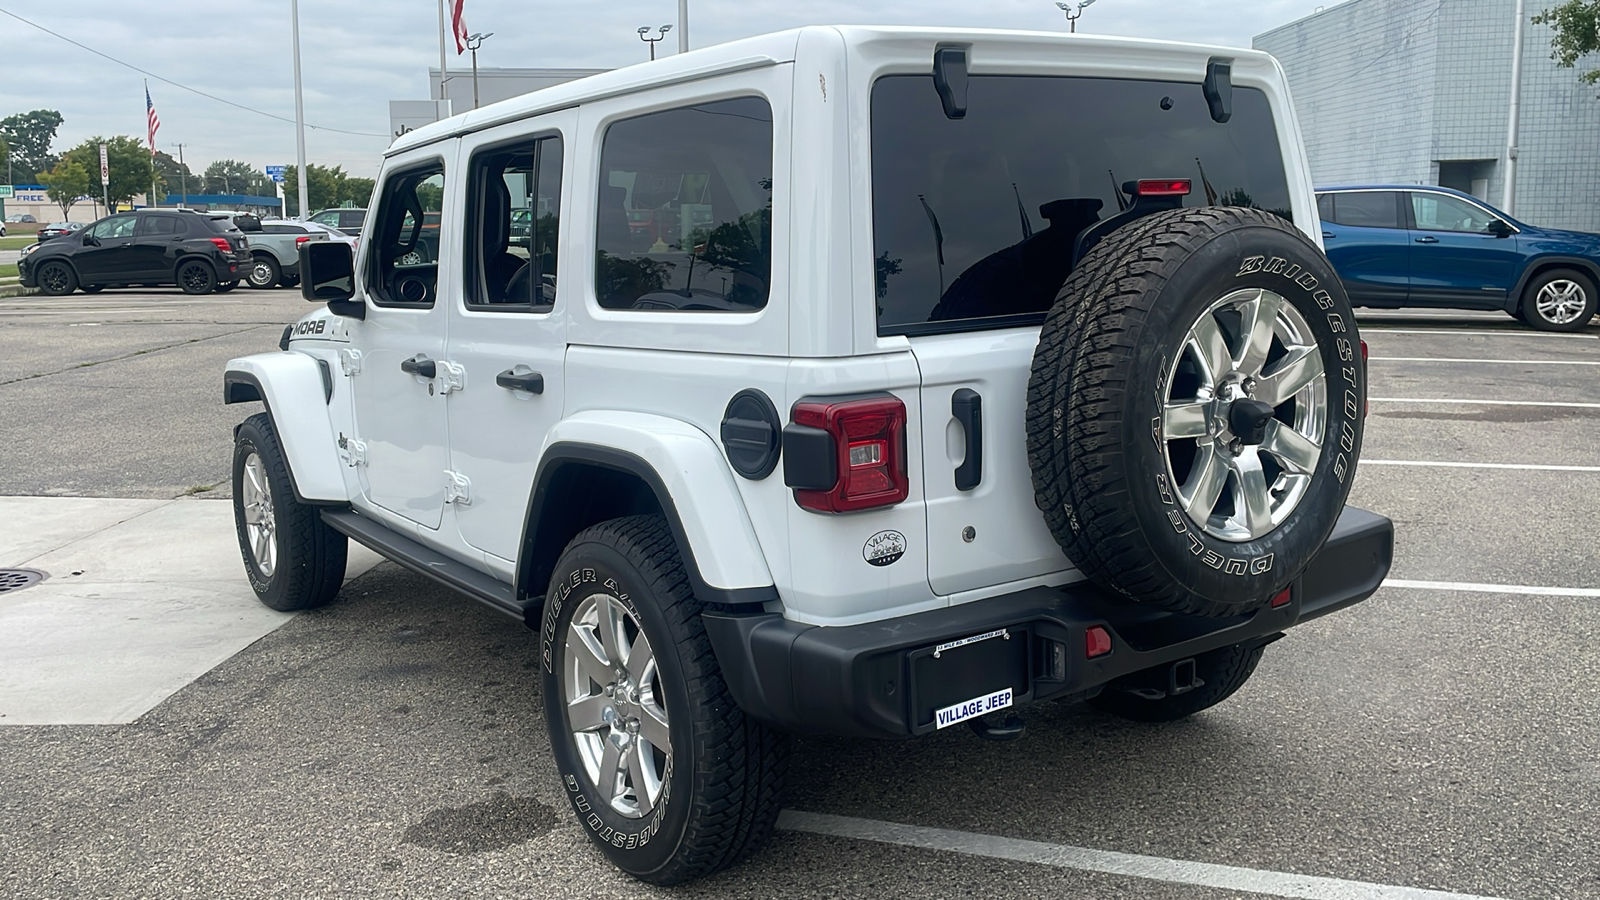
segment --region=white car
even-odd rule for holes
[[[989,739],[1022,734],[1015,708],[1046,699],[1085,699],[1110,713],[1145,720],[1175,720],[1226,699],[1249,677],[1264,647],[1296,624],[1365,599],[1383,579],[1393,552],[1390,522],[1344,505],[1360,449],[1366,378],[1350,304],[1319,246],[1316,203],[1281,68],[1264,52],[1059,34],[813,26],[707,48],[500,102],[403,135],[386,151],[361,245],[307,244],[301,291],[320,308],[286,329],[281,351],[230,360],[223,378],[227,402],[265,401],[236,431],[234,502],[244,566],[257,595],[276,610],[313,608],[338,594],[349,537],[539,631],[538,681],[563,792],[596,846],[620,868],[651,883],[678,883],[728,866],[762,842],[779,814],[788,733],[905,738],[964,723]],[[538,211],[512,234],[516,210]]]

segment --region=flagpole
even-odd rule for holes
[[[296,124],[297,154],[297,178],[299,209],[299,218],[303,221],[308,217],[308,181],[305,144],[305,133],[300,56],[300,46],[298,22],[298,0],[291,0],[291,14],[293,34],[293,66]]]
[[[446,65],[447,61],[445,31],[446,25],[445,0],[439,0],[438,5],[439,27],[439,42],[440,76],[438,96],[437,100],[444,100],[446,96],[445,91]]]

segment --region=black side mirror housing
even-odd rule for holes
[[[1486,232],[1494,235],[1498,237],[1507,237],[1514,233],[1514,229],[1506,221],[1499,219],[1492,219],[1486,227]]]
[[[354,300],[353,255],[351,246],[342,241],[306,241],[298,249],[302,296],[308,301],[328,304],[330,310],[338,315],[364,318],[364,305]]]
[[[100,246],[102,242],[92,234],[85,232],[82,239],[82,243],[89,246]]]

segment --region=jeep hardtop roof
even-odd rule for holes
[[[969,66],[972,75],[986,75],[985,67],[998,62],[989,54],[999,51],[999,64],[1037,62],[1041,51],[1059,54],[1065,47],[1081,47],[1095,73],[1170,81],[1165,72],[1176,60],[1195,61],[1194,81],[1202,78],[1206,59],[1216,56],[1233,61],[1236,80],[1242,66],[1259,67],[1281,74],[1277,61],[1265,52],[1239,48],[1146,39],[1017,30],[854,25],[848,26],[809,26],[724,43],[559,84],[459,114],[401,135],[384,153],[389,157],[427,144],[558,109],[671,84],[690,82],[713,76],[793,62],[803,33],[829,30],[850,46],[982,41]],[[1116,55],[1118,65],[1109,68],[1101,61],[1108,55]],[[1060,61],[1068,67],[1077,60],[1064,55]]]

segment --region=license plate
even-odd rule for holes
[[[1013,703],[1013,690],[1009,687],[995,692],[937,710],[935,714],[936,731],[966,720],[1011,707]]]

